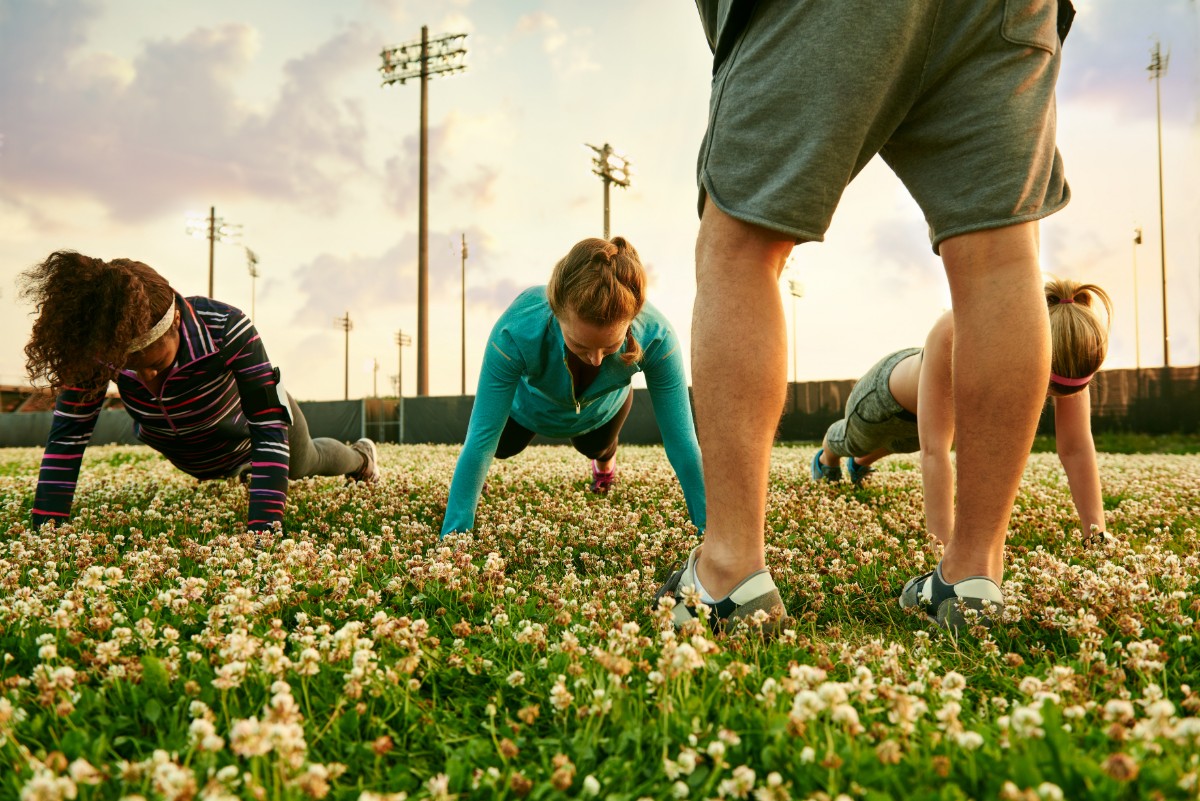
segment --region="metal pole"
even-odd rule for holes
[[[1139,376],[1141,368],[1140,361],[1140,314],[1138,296],[1137,253],[1137,247],[1142,241],[1142,228],[1136,227],[1133,242],[1133,290],[1135,330],[1135,366]]]
[[[209,263],[208,286],[208,297],[212,298],[214,293],[214,251],[215,241],[217,234],[216,229],[215,206],[211,206],[210,211],[208,234],[209,246]]]
[[[796,299],[796,295],[792,294],[793,363],[793,410],[795,411],[798,404],[798,357],[797,334]]]
[[[374,358],[373,369],[373,390],[372,397],[378,398],[378,380],[379,363],[378,358]]]
[[[418,384],[418,395],[428,395],[428,255],[427,228],[427,161],[428,75],[428,26],[421,26],[420,86],[419,203],[418,238],[418,330],[417,334]]]
[[[1163,361],[1163,367],[1170,367],[1169,357],[1165,244],[1165,225],[1163,179],[1163,163],[1160,84],[1162,74],[1166,68],[1161,56],[1160,44],[1156,41],[1152,55],[1152,60],[1149,68],[1155,80],[1156,96],[1158,165],[1158,181],[1160,213],[1160,249],[1162,284]]]
[[[344,381],[344,400],[348,400],[348,382],[349,346],[349,334],[350,328],[349,321],[350,319],[348,309],[345,318],[345,323],[344,327],[345,335]]]
[[[404,413],[403,376],[403,345],[402,343],[403,335],[402,332],[400,336],[401,342],[399,349],[398,399],[399,431],[398,441],[401,445],[404,441],[405,426]]]
[[[466,288],[465,267],[468,251],[464,232],[462,236],[461,261],[461,284],[462,288],[461,303],[461,341],[462,345],[461,362],[461,394],[466,397],[466,314],[465,310]]]
[[[610,236],[610,187],[611,181],[606,175],[603,179],[603,237],[607,240]]]

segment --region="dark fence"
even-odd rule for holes
[[[345,441],[350,441],[367,435],[363,401],[300,402],[312,437],[330,437]],[[0,413],[0,447],[37,447],[45,445],[52,421],[53,412]],[[138,444],[132,429],[132,420],[124,410],[101,410],[91,441],[92,444]]]
[[[1200,433],[1200,367],[1113,370],[1100,373],[1090,384],[1094,431],[1123,431],[1149,433]],[[365,435],[379,442],[454,444],[464,441],[474,397],[467,396],[404,398],[402,406],[395,398],[300,403],[312,435],[351,441]],[[840,418],[855,380],[791,383],[777,435],[782,441],[820,440],[830,424]],[[0,414],[0,446],[39,446],[45,443],[51,420],[50,412]],[[621,433],[621,441],[630,444],[658,444],[661,440],[648,390],[635,390],[630,415]],[[92,441],[97,444],[134,443],[129,416],[124,411],[104,410]],[[1053,415],[1048,402],[1039,427],[1039,433],[1053,433]],[[547,443],[563,441],[539,437],[534,442]]]

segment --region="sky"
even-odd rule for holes
[[[603,193],[586,144],[612,144],[634,167],[631,187],[611,190],[611,231],[635,244],[650,274],[649,295],[689,348],[697,225],[695,163],[706,120],[711,58],[693,3],[662,0],[412,0],[216,0],[182,3],[147,0],[0,0],[0,384],[22,383],[32,309],[18,296],[17,275],[58,249],[147,262],[185,296],[208,292],[208,242],[186,235],[187,217],[215,213],[242,228],[241,240],[215,245],[215,297],[250,312],[292,395],[308,401],[343,397],[346,335],[337,319],[349,312],[349,396],[394,394],[398,331],[416,332],[419,81],[382,87],[380,50],[421,37],[466,33],[467,71],[429,82],[430,394],[461,393],[461,236],[466,235],[467,392],[472,394],[488,334],[499,314],[524,287],[545,283],[553,266],[578,239],[603,234]],[[1107,368],[1162,365],[1162,282],[1155,85],[1146,69],[1155,40],[1171,57],[1160,87],[1170,363],[1195,364],[1200,356],[1200,16],[1199,0],[1075,0],[1079,14],[1066,43],[1058,90],[1058,141],[1074,197],[1068,207],[1041,223],[1043,270],[1103,285],[1116,302]],[[854,379],[889,351],[922,343],[931,324],[950,305],[946,281],[918,207],[878,158],[847,189],[825,241],[798,246],[781,287],[789,324],[789,379]],[[404,393],[416,391],[416,350],[403,352]],[[257,282],[248,275],[247,248],[259,257]],[[801,299],[789,295],[788,278],[804,285]]]

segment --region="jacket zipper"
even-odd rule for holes
[[[570,369],[568,359],[564,355],[564,366],[567,370],[571,386],[571,396],[575,406],[575,411],[576,415],[580,415],[581,407],[580,402],[576,395],[574,376]]]
[[[160,386],[158,393],[156,393],[138,376],[138,380],[154,399],[159,407],[164,419],[171,428],[177,435],[178,431],[166,409],[163,400],[163,395],[165,391],[165,386],[176,370],[174,364]]]

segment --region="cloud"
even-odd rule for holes
[[[415,307],[417,295],[417,236],[415,231],[407,233],[384,252],[372,255],[324,253],[293,272],[289,284],[301,293],[303,300],[294,318],[296,324],[324,326],[324,322],[349,310],[352,318],[361,314]],[[468,305],[478,311],[492,311],[506,306],[524,286],[519,287],[502,277],[503,269],[491,239],[478,228],[468,228],[465,232],[468,241],[467,280]],[[430,231],[428,239],[430,302],[458,300],[461,290],[460,231]]]
[[[560,78],[583,72],[599,71],[599,64],[592,58],[587,44],[591,38],[591,31],[585,28],[569,31],[563,30],[557,18],[543,11],[538,11],[520,17],[516,22],[515,31],[519,34],[540,35],[542,49],[550,59],[555,74]],[[570,48],[564,47],[569,41],[574,43]]]
[[[385,204],[399,215],[406,215],[417,209],[419,194],[419,161],[420,138],[419,131],[404,138],[400,150],[400,155],[390,157],[385,163],[383,192]],[[427,131],[429,156],[427,160],[428,180],[431,189],[446,177],[447,173],[442,161],[436,154],[443,152],[448,136],[448,125],[431,126]]]
[[[456,195],[469,198],[476,209],[492,205],[495,200],[497,183],[499,178],[499,170],[494,167],[482,164],[476,164],[472,175],[467,179],[457,184],[454,189]]]
[[[335,80],[348,70],[366,70],[374,36],[364,26],[348,26],[314,51],[287,63],[279,96],[269,109],[254,109],[237,92],[258,51],[258,31],[241,23],[196,29],[178,39],[163,38],[147,42],[132,61],[88,50],[88,31],[98,14],[96,3],[64,0],[56,3],[7,3],[0,31],[0,97],[6,98],[2,196],[10,199],[25,194],[91,198],[103,204],[110,214],[140,220],[199,195],[254,195],[330,210],[336,207],[347,175],[366,171],[362,154],[366,138],[362,110],[336,96]]]
[[[1069,102],[1114,109],[1131,118],[1143,116],[1145,109],[1154,105],[1154,89],[1147,69],[1155,39],[1160,39],[1164,55],[1171,49],[1171,59],[1162,86],[1164,97],[1191,98],[1191,103],[1163,103],[1164,122],[1195,123],[1197,110],[1195,100],[1200,67],[1196,45],[1200,35],[1200,5],[1194,0],[1163,0],[1153,3],[1131,3],[1118,0],[1097,0],[1078,15],[1063,48],[1063,65],[1058,87],[1059,102]]]
[[[867,233],[868,252],[873,256],[873,263],[867,272],[876,283],[876,288],[885,294],[923,288],[941,287],[944,283],[944,274],[939,261],[932,253],[926,229],[914,224],[911,218],[894,216],[882,218],[870,226]]]

